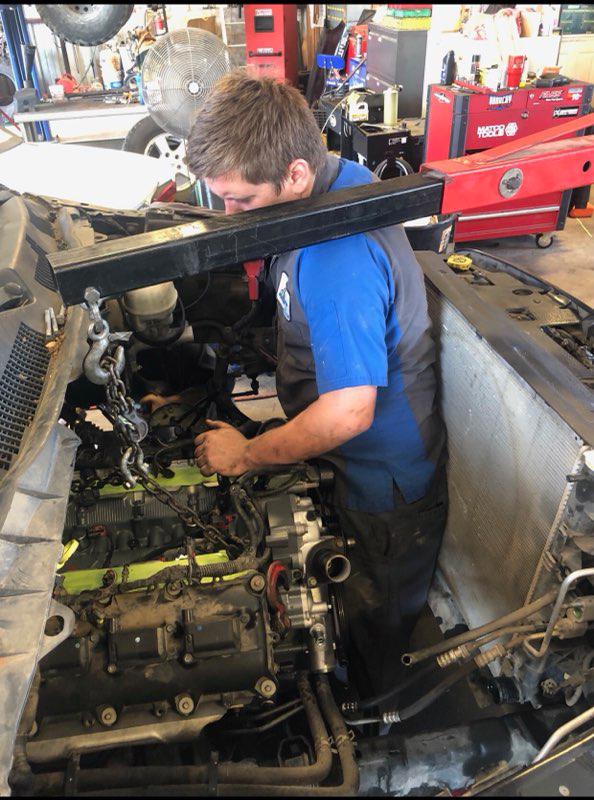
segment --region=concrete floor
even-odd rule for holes
[[[583,219],[567,219],[565,229],[554,233],[554,242],[548,249],[537,248],[534,236],[525,236],[503,239],[498,243],[477,242],[474,246],[506,260],[534,275],[550,282],[594,308],[594,217]],[[594,191],[591,195],[591,203],[594,198]]]

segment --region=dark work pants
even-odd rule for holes
[[[365,513],[335,506],[343,534],[355,540],[354,546],[348,550],[352,568],[351,574],[344,585],[344,601],[349,631],[349,676],[356,684],[362,697],[371,696],[384,691],[396,683],[401,675],[400,656],[406,649],[411,632],[427,599],[447,518],[447,487],[445,466],[440,466],[427,494],[419,501],[407,503],[395,485],[395,510],[383,513]]]

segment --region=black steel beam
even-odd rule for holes
[[[84,248],[61,251],[48,255],[63,302],[72,305],[83,302],[86,287],[94,286],[102,297],[117,296],[129,290],[295,249],[325,241],[439,213],[443,187],[442,179],[415,174],[242,213],[202,220],[98,244]]]

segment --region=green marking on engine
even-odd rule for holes
[[[87,569],[58,572],[62,582],[63,587],[69,595],[76,595],[86,590],[94,590],[102,587],[105,574],[110,571],[115,572],[117,583],[121,583],[123,566],[116,566],[111,568]],[[128,565],[128,582],[146,579],[165,568],[179,566],[187,566],[188,562],[187,556],[183,556],[177,559],[169,561],[155,560]],[[228,561],[228,557],[224,550],[215,553],[195,555],[196,564],[204,566],[209,564],[220,563]],[[237,573],[223,576],[222,580],[233,580],[243,573]],[[204,584],[213,582],[213,578],[209,577],[201,580]]]
[[[193,465],[184,465],[176,466],[172,465],[171,469],[175,473],[173,477],[169,478],[161,476],[157,477],[157,483],[165,488],[172,489],[199,484],[203,484],[209,486],[217,486],[218,483],[215,476],[204,476],[199,469],[199,468]],[[99,490],[100,497],[115,496],[127,494],[136,491],[144,491],[142,487],[138,485],[132,489],[126,489],[123,485],[113,486],[108,484]]]

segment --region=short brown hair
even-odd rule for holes
[[[306,159],[315,174],[323,167],[327,154],[317,123],[303,96],[293,86],[266,78],[255,78],[248,75],[245,70],[234,70],[219,80],[198,112],[188,139],[188,165],[197,178],[214,178],[238,172],[245,181],[255,184],[270,182],[280,191],[291,162],[298,158]]]

